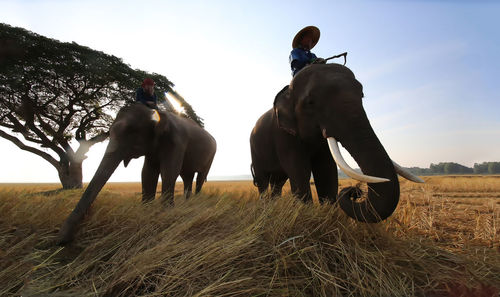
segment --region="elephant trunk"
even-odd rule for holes
[[[342,141],[342,144],[353,157],[365,175],[390,180],[388,181],[382,181],[368,182],[368,197],[360,202],[356,200],[359,197],[350,197],[349,192],[342,191],[339,197],[339,205],[347,215],[359,221],[370,223],[378,222],[387,218],[393,213],[396,208],[399,201],[399,181],[392,161],[369,124],[364,133],[359,134],[355,137],[349,137]]]
[[[75,208],[71,213],[63,224],[58,235],[57,244],[63,245],[72,241],[78,225],[80,223],[93,202],[103,187],[122,160],[118,152],[111,153],[106,153],[103,158],[96,172],[81,198]]]

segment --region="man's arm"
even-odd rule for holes
[[[291,51],[289,58],[292,71],[295,73],[296,69],[300,69],[304,67],[309,62],[307,57],[305,55],[303,50],[299,48],[296,48]]]

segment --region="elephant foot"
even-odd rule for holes
[[[144,204],[148,204],[152,202],[153,202],[154,198],[151,198],[147,199],[142,199],[142,203]]]
[[[336,203],[337,202],[337,198],[334,196],[330,197],[330,196],[326,197],[323,197],[318,199],[321,205],[322,204],[332,204],[332,205]]]
[[[313,203],[312,195],[309,191],[309,193],[303,194],[295,194],[294,196],[304,203],[305,204]]]
[[[172,201],[164,201],[166,202],[162,202],[162,205],[166,208],[173,208],[174,206],[174,202]]]
[[[73,214],[70,214],[68,218],[63,224],[60,230],[59,231],[56,241],[56,245],[63,246],[73,241],[75,233],[76,233],[76,227],[81,220],[80,218],[74,216],[77,216]]]
[[[64,246],[68,244],[74,240],[74,237],[75,236],[66,234],[67,235],[58,235],[58,239],[56,241],[56,245],[59,246]]]
[[[161,203],[165,208],[169,208],[174,207],[174,201],[173,197],[171,198],[163,198],[161,199]]]
[[[147,203],[152,202],[155,198],[155,193],[143,193],[142,196],[142,203],[146,204]]]

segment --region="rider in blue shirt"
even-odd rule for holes
[[[292,44],[293,49],[290,54],[289,59],[293,77],[304,67],[312,63],[324,63],[324,59],[318,58],[315,54],[310,51],[317,43],[319,39],[320,35],[320,31],[317,27],[313,26],[308,26],[299,31],[294,38]]]
[[[139,102],[153,109],[158,109],[158,101],[157,96],[154,90],[155,82],[150,78],[146,78],[143,82],[140,89],[139,87],[136,91],[136,102]],[[159,102],[162,107],[162,110],[178,113],[168,99],[166,97],[162,100],[161,97]],[[165,90],[164,92],[165,96],[169,90]]]
[[[154,92],[154,85],[155,85],[154,81],[150,78],[146,78],[143,82],[140,89],[139,87],[136,92],[136,101],[141,103],[153,109],[157,109],[157,97],[155,93]]]

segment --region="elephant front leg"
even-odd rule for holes
[[[157,161],[152,158],[146,156],[145,158],[141,176],[142,180],[142,202],[145,203],[152,201],[155,197],[158,180],[160,172],[160,166]]]
[[[182,158],[183,154],[179,152],[178,153],[172,152],[161,164],[161,169],[160,167],[162,182],[162,192],[161,199],[162,203],[168,206],[173,206],[174,202],[174,193],[176,180],[180,173],[182,166]]]
[[[292,193],[304,202],[306,203],[308,202],[312,202],[312,194],[310,186],[310,173],[309,171],[308,177],[302,176],[295,178],[290,177],[290,182]]]
[[[162,173],[162,186],[161,203],[165,205],[166,206],[173,206],[174,204],[174,189],[175,191],[176,176],[174,179],[173,176],[164,176]]]
[[[316,189],[318,196],[319,202],[322,203],[326,200],[332,203],[336,201],[337,194],[338,190],[338,175],[337,168],[336,164],[326,146],[326,150],[319,154],[313,158],[312,163],[312,171],[314,179]]]

